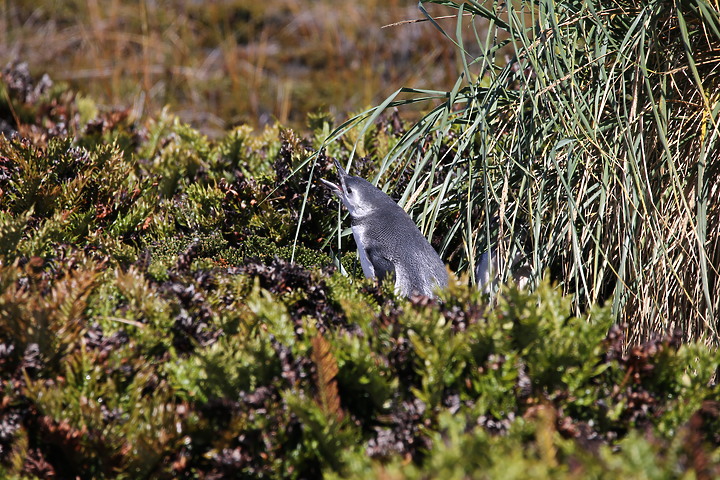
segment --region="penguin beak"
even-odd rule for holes
[[[338,169],[339,175],[341,179],[349,175],[347,173],[344,169],[340,163],[336,160],[334,160],[334,163],[337,169]]]
[[[342,197],[342,193],[341,188],[337,185],[324,179],[320,179],[321,182],[329,189],[335,194]]]
[[[336,159],[334,162],[339,174],[339,177],[341,186],[328,181],[324,179],[320,179],[321,182],[334,193],[340,197],[340,198],[344,198],[345,186],[345,177],[348,176],[346,172]]]

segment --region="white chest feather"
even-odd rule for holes
[[[352,226],[352,230],[355,241],[358,247],[358,251],[363,272],[366,278],[375,278],[374,266],[370,263],[366,253],[365,247],[362,241],[363,235],[363,227],[359,225],[355,225],[357,226]]]

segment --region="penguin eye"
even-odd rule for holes
[[[352,189],[349,187],[346,188],[348,194],[352,194]]]

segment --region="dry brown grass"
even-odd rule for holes
[[[384,25],[422,17],[413,2],[394,0],[269,0],[262,2],[247,0],[203,2],[188,0],[129,1],[123,0],[34,0],[24,1],[0,0],[0,46],[0,63],[27,61],[33,74],[47,73],[109,106],[132,106],[136,115],[148,113],[169,105],[185,120],[211,134],[238,123],[261,125],[276,121],[302,129],[308,112],[327,110],[337,117],[376,103],[401,86],[450,88],[457,77],[455,50],[429,23],[409,23],[382,29]]]

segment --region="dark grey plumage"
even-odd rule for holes
[[[407,213],[393,200],[386,194],[364,179],[347,174],[339,163],[335,162],[338,171],[340,182],[339,186],[323,179],[322,182],[334,192],[348,209],[352,220],[352,230],[357,245],[364,274],[368,278],[376,277],[381,280],[387,275],[394,274],[396,291],[405,296],[416,293],[432,297],[434,288],[447,286],[448,276],[444,263]]]

